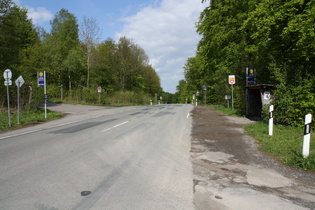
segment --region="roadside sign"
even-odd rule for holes
[[[10,80],[12,77],[12,73],[10,69],[6,69],[4,72],[3,76],[5,80]]]
[[[45,78],[44,73],[45,72],[42,71],[38,72],[38,87],[44,87],[45,85]]]
[[[7,86],[13,85],[12,84],[12,80],[6,80],[5,82],[4,80],[4,85]]]
[[[17,87],[21,87],[24,83],[25,82],[22,76],[19,76],[15,81],[15,83]]]
[[[97,89],[99,93],[101,93],[102,89],[100,85]]]
[[[229,75],[229,84],[233,85],[234,83],[235,85],[235,75]]]
[[[203,90],[206,91],[207,90],[207,86],[203,86]]]
[[[231,95],[225,95],[225,100],[230,100],[232,98]]]

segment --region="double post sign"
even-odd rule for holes
[[[5,78],[4,85],[7,86],[7,93],[8,109],[8,113],[9,127],[11,127],[10,107],[9,87],[12,85],[12,73],[10,69],[6,69],[3,74],[4,80]],[[17,86],[18,89],[17,90],[18,112],[18,124],[20,121],[20,95],[19,91],[20,87],[24,84],[24,80],[22,76],[19,76],[17,80],[15,82]]]

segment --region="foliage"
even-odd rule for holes
[[[227,78],[230,74],[236,76],[235,95],[235,106],[241,113],[245,113],[245,88],[246,84],[245,67],[256,67],[256,84],[271,84],[275,85],[274,99],[276,122],[284,124],[296,126],[300,125],[305,114],[315,112],[314,100],[315,88],[314,84],[315,80],[315,1],[279,0],[252,0],[246,1],[212,0],[206,8],[201,12],[199,21],[196,26],[201,39],[198,45],[195,57],[189,58],[184,68],[185,77],[185,88],[182,88],[184,82],[180,81],[180,88],[176,94],[181,98],[189,97],[194,92],[201,89],[203,85],[207,85],[207,103],[224,104],[224,95],[230,95],[230,89]]]

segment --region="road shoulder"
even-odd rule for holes
[[[193,121],[191,155],[194,172],[194,200],[196,209],[289,209],[315,209],[315,178],[314,174],[287,167],[276,161],[271,157],[259,151],[258,146],[255,139],[245,134],[243,128],[244,124],[253,123],[245,118],[241,118],[231,117],[221,113],[212,108],[201,106],[197,106],[192,112]]]

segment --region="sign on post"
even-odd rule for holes
[[[24,83],[25,82],[22,76],[19,76],[18,79],[15,80],[15,84],[17,85],[17,93],[18,109],[18,115],[17,119],[19,125],[20,122],[20,94],[19,90],[20,88]]]
[[[97,90],[99,94],[99,105],[100,103],[100,94],[102,90],[101,86],[100,85],[97,89]]]
[[[22,76],[19,76],[15,81],[15,83],[19,89],[22,85],[23,85],[25,81],[24,80]]]
[[[45,72],[40,71],[39,73],[38,71],[38,79],[37,77],[38,81],[38,87],[44,87],[45,85]]]
[[[7,95],[8,107],[8,115],[9,127],[11,127],[10,109],[10,104],[9,100],[10,102],[9,93],[9,88],[8,86],[11,85],[12,85],[12,80],[11,82],[12,74],[12,73],[10,69],[6,69],[4,72],[3,76],[5,80],[5,86],[7,86]]]
[[[235,75],[229,75],[228,79],[229,77],[229,84],[231,85],[232,89],[232,109],[234,109],[234,99],[233,86],[235,83]]]
[[[44,87],[44,104],[45,116],[45,120],[47,117],[47,107],[48,97],[46,93],[46,73],[45,71],[41,71],[37,73],[38,87]]]
[[[255,78],[256,70],[255,68],[246,68],[246,81],[247,85],[252,85],[256,84]]]
[[[235,75],[229,75],[229,83],[230,85],[234,85],[235,83]]]

